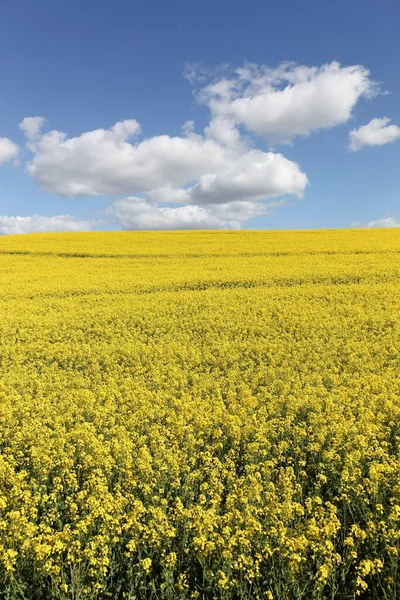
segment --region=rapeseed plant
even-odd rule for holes
[[[391,599],[399,598],[400,481],[400,230],[303,232],[227,232],[107,233],[10,236],[0,239],[0,598],[59,599],[258,600]]]

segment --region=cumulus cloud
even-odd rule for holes
[[[47,133],[37,143],[32,160],[28,165],[28,170],[40,186],[47,191],[68,196],[77,196],[122,193],[137,193],[163,187],[177,187],[197,177],[202,173],[224,164],[224,149],[212,141],[207,141],[198,136],[183,137],[157,136],[135,144],[128,139],[140,131],[140,127],[136,121],[130,120],[116,124],[108,130],[100,129],[83,133],[81,136],[70,138],[64,133],[54,130]]]
[[[266,204],[242,201],[236,201],[210,205],[206,207],[194,205],[187,205],[175,208],[158,206],[157,204],[139,197],[129,197],[122,200],[116,201],[108,211],[108,215],[114,215],[123,229],[136,230],[163,229],[163,230],[182,229],[239,229],[243,222],[255,217],[267,214],[271,208],[281,205],[284,201],[273,201]]]
[[[307,178],[298,165],[281,155],[254,150],[245,151],[223,145],[217,141],[194,133],[192,124],[185,124],[186,137],[160,135],[134,143],[128,139],[141,131],[137,121],[130,120],[116,124],[108,130],[100,129],[84,133],[79,137],[68,138],[66,134],[55,130],[48,132],[37,141],[32,149],[33,157],[27,167],[29,172],[44,190],[68,196],[76,196],[125,193],[132,194],[148,194],[148,199],[153,201],[195,204],[225,202],[229,200],[257,200],[285,194],[302,194],[307,184]]]
[[[38,138],[43,127],[46,123],[46,119],[42,116],[36,116],[34,117],[25,117],[19,124],[19,128],[24,132],[25,136],[29,141],[33,141]]]
[[[387,216],[389,217],[386,217],[368,222],[366,226],[372,228],[379,227],[377,228],[384,227],[400,227],[400,221],[395,218],[391,216]]]
[[[26,216],[8,216],[0,215],[0,234],[17,234],[41,232],[80,232],[93,230],[96,224],[94,221],[87,221],[66,215],[62,215],[47,217],[38,215]]]
[[[392,216],[389,216],[370,221],[366,223],[358,222],[351,223],[355,227],[372,228],[381,228],[400,227],[400,221]]]
[[[188,199],[191,203],[202,204],[235,201],[246,199],[258,201],[266,197],[273,197],[285,194],[294,194],[301,195],[308,182],[306,175],[302,173],[297,164],[289,160],[282,155],[270,152],[266,153],[259,150],[252,150],[240,156],[234,163],[228,165],[219,173],[202,175],[194,186],[188,190]]]
[[[224,219],[236,224],[234,228],[240,228],[242,223],[256,217],[263,216],[270,214],[274,208],[279,207],[287,203],[285,199],[266,202],[236,201],[227,202],[222,204],[212,204],[206,207],[209,212],[220,219]]]
[[[400,138],[400,127],[393,124],[389,125],[392,119],[385,117],[383,118],[374,118],[367,124],[357,129],[353,129],[349,134],[349,150],[353,151],[357,151],[366,146],[384,145],[392,142]]]
[[[0,165],[9,161],[17,158],[19,151],[19,147],[15,144],[9,139],[3,136],[0,140]]]
[[[183,125],[181,136],[159,135],[148,138],[142,137],[139,123],[134,118],[119,122],[108,128],[84,132],[74,137],[55,129],[43,133],[44,117],[27,117],[19,124],[28,139],[27,148],[33,153],[26,169],[41,188],[48,192],[70,197],[123,194],[128,197],[113,204],[111,211],[124,228],[148,229],[240,227],[244,221],[265,213],[268,201],[289,195],[302,196],[308,183],[307,177],[298,164],[279,153],[257,148],[254,136],[265,136],[272,142],[290,142],[297,136],[305,136],[315,131],[348,122],[359,99],[377,94],[378,88],[371,78],[368,70],[358,65],[344,67],[335,62],[319,67],[307,67],[285,62],[274,69],[252,64],[233,70],[227,66],[209,71],[203,68],[188,66],[186,77],[199,87],[196,94],[210,110],[210,119],[202,134],[196,133],[194,122],[188,121]]]
[[[188,202],[190,195],[188,189],[184,188],[174,188],[170,186],[165,187],[157,188],[150,190],[145,193],[146,199],[153,203],[174,204],[184,204]]]
[[[244,150],[246,147],[246,142],[241,135],[239,130],[236,125],[234,119],[222,116],[216,116],[211,120],[209,125],[205,129],[205,134],[207,138],[213,139],[225,146]]]
[[[229,74],[225,73],[207,85],[202,87],[197,93],[198,98],[210,108],[212,117],[207,134],[221,140],[220,131],[224,124],[229,127],[232,135],[235,126],[242,126],[254,134],[267,137],[272,143],[289,143],[297,136],[306,136],[315,131],[326,129],[345,123],[351,118],[353,109],[361,98],[375,96],[378,92],[378,86],[370,77],[369,71],[361,65],[341,66],[337,61],[319,67],[300,66],[293,63],[284,63],[275,68],[260,65],[250,64]],[[189,68],[187,72],[189,81],[195,81],[195,68]],[[204,69],[200,74],[200,83],[204,84]]]
[[[111,210],[115,215],[122,228],[130,230],[147,230],[152,229],[165,230],[182,229],[186,230],[191,229],[206,229],[237,228],[236,222],[227,220],[214,215],[208,210],[202,207],[196,206],[183,206],[175,208],[157,206],[157,205],[141,198],[130,197],[115,202]]]

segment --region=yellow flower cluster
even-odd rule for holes
[[[308,600],[399,597],[400,487],[400,229],[303,232],[224,232],[106,233],[6,236],[0,240],[0,597],[72,600],[119,599],[198,600]]]

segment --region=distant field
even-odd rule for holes
[[[207,232],[43,234],[0,237],[0,599],[251,600],[396,599],[400,598],[400,229],[290,232]]]

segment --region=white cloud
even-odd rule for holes
[[[108,211],[108,215],[115,215],[122,228],[134,230],[159,229],[167,230],[178,229],[239,229],[243,222],[255,217],[267,214],[268,210],[283,203],[283,201],[277,201],[265,204],[241,201],[210,205],[206,207],[194,205],[188,205],[175,208],[161,207],[156,204],[142,198],[130,197],[116,201]]]
[[[32,148],[33,157],[28,166],[28,170],[40,186],[49,192],[72,196],[125,193],[146,195],[149,200],[164,203],[206,204],[239,200],[258,200],[286,194],[302,194],[307,184],[307,178],[298,165],[279,154],[228,147],[214,140],[193,133],[193,124],[189,122],[185,126],[187,137],[158,136],[135,143],[128,141],[129,137],[140,132],[140,127],[136,121],[130,120],[115,124],[110,130],[101,129],[84,133],[80,137],[70,138],[64,133],[54,130],[43,135]]]
[[[96,223],[92,221],[81,220],[71,216],[65,215],[61,215],[50,217],[46,217],[37,215],[29,216],[8,216],[0,215],[0,234],[16,234],[40,232],[64,232],[68,231],[75,232],[89,231],[93,229]]]
[[[212,204],[206,207],[209,212],[220,219],[229,221],[238,224],[233,228],[239,228],[242,223],[253,218],[269,214],[272,209],[283,205],[287,202],[283,198],[282,200],[272,201],[266,203],[246,201],[233,201],[220,204]]]
[[[384,145],[392,142],[400,138],[400,127],[395,125],[389,125],[391,119],[386,117],[382,118],[374,118],[367,124],[357,129],[353,129],[349,134],[349,149],[352,151],[357,151],[366,146]]]
[[[301,195],[308,182],[306,175],[302,173],[297,164],[289,160],[282,155],[270,152],[266,153],[259,150],[251,150],[241,156],[233,163],[219,173],[201,175],[199,180],[188,192],[191,203],[202,204],[246,200],[260,201],[264,198],[276,197],[285,194],[294,194]]]
[[[204,69],[187,68],[187,77],[201,86],[197,96],[209,107],[211,118],[202,135],[196,133],[193,121],[186,121],[179,136],[159,135],[149,138],[139,138],[140,126],[134,119],[119,122],[108,129],[97,129],[72,137],[56,129],[41,134],[44,117],[25,118],[20,125],[30,141],[28,147],[33,155],[26,169],[43,190],[71,197],[122,194],[129,197],[114,203],[112,211],[123,227],[145,229],[149,228],[238,227],[246,220],[266,212],[265,201],[289,195],[302,196],[309,181],[298,164],[279,153],[264,151],[255,147],[253,134],[265,136],[272,142],[290,143],[296,136],[303,136],[347,122],[360,99],[372,97],[379,91],[368,70],[359,65],[345,66],[334,62],[318,67],[308,67],[286,62],[273,69],[251,64],[233,71],[227,66],[209,73]],[[207,77],[214,77],[214,81],[207,84]]]
[[[26,117],[19,123],[19,127],[24,133],[26,137],[29,141],[33,141],[37,139],[40,134],[41,130],[46,123],[46,119],[42,116],[37,116],[33,117]]]
[[[386,227],[384,228],[392,227],[400,227],[400,221],[395,218],[391,216],[390,216],[379,219],[368,222],[366,226],[372,228]]]
[[[292,63],[284,63],[274,69],[252,64],[236,70],[233,75],[223,76],[201,89],[198,94],[199,99],[210,107],[212,117],[208,133],[220,139],[219,129],[222,123],[241,125],[254,134],[265,136],[274,143],[289,143],[297,136],[306,136],[315,131],[330,128],[346,122],[351,118],[353,109],[362,97],[372,97],[378,93],[377,84],[371,80],[369,71],[360,65],[342,67],[337,61],[318,67],[298,66]],[[190,82],[195,80],[194,69],[188,70]],[[204,82],[204,71],[199,79]]]
[[[137,144],[132,144],[128,140],[131,135],[139,132],[139,126],[136,121],[132,120],[118,123],[108,130],[101,129],[87,132],[78,137],[70,138],[64,133],[54,130],[44,135],[37,143],[32,160],[28,165],[28,170],[39,185],[49,192],[70,196],[76,196],[124,193],[137,193],[165,187],[178,187],[213,169],[217,169],[226,163],[225,151],[217,142],[205,140],[199,136],[191,135],[187,138],[162,135],[147,139]]]
[[[141,198],[130,197],[123,200],[116,201],[112,207],[112,211],[116,216],[122,228],[132,230],[141,230],[156,229],[160,230],[187,229],[206,229],[237,228],[239,222],[226,220],[214,215],[208,210],[202,207],[196,206],[183,206],[176,208],[164,207],[160,207],[152,203]]]
[[[153,203],[174,204],[185,204],[189,202],[190,196],[187,188],[174,188],[170,186],[166,186],[164,187],[156,188],[149,191],[145,193],[146,199]]]
[[[352,226],[356,227],[369,228],[383,228],[400,227],[400,221],[392,216],[388,216],[379,219],[370,221],[366,223],[356,222],[352,223]]]
[[[9,139],[5,137],[0,138],[0,165],[9,161],[13,159],[17,158],[19,151],[19,147],[15,144]]]
[[[217,116],[211,120],[210,124],[205,129],[206,137],[213,139],[225,146],[244,150],[246,147],[245,143],[233,119],[221,116]]]
[[[296,136],[303,136],[347,122],[360,99],[374,97],[379,91],[368,70],[359,65],[343,67],[337,61],[318,67],[299,66],[292,63],[284,63],[275,68],[251,64],[235,70],[226,65],[212,71],[188,65],[185,77],[202,88],[197,93],[198,97],[210,109],[210,120],[201,135],[195,132],[195,123],[189,120],[183,125],[181,136],[159,135],[147,139],[142,137],[139,123],[133,119],[118,122],[108,129],[97,129],[72,137],[62,131],[52,130],[43,133],[45,117],[27,117],[19,124],[27,139],[26,146],[32,154],[26,170],[44,191],[71,197],[123,194],[129,197],[114,203],[109,212],[117,218],[123,228],[143,229],[204,228],[237,228],[247,220],[267,213],[269,207],[281,205],[278,198],[289,195],[302,196],[308,183],[308,178],[297,163],[276,152],[266,152],[254,146],[255,136],[265,136],[271,143],[291,143]]]

